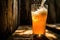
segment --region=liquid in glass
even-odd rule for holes
[[[41,8],[36,11],[32,11],[32,26],[33,34],[45,34],[46,25],[47,13],[47,9],[45,8]]]

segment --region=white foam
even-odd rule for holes
[[[40,12],[44,12],[42,11],[47,12],[47,9],[43,7],[43,8],[36,9],[38,10],[34,12],[31,13],[34,15],[40,14]]]

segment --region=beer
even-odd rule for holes
[[[32,11],[32,26],[33,34],[45,34],[45,32],[46,26],[45,28],[46,24],[47,14],[47,9],[43,7],[44,8],[41,8],[36,11]]]

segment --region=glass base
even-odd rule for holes
[[[33,37],[42,37],[44,35],[40,34],[33,34]]]
[[[35,35],[34,33],[33,38],[33,40],[50,40],[44,35],[41,34],[37,35],[39,34]]]

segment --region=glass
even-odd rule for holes
[[[31,5],[31,9],[32,19],[32,26],[33,34],[38,34],[40,36],[41,35],[45,35],[46,23],[47,15],[48,13],[46,8],[45,8],[43,4],[45,3],[42,3],[41,5],[37,3],[35,3]]]

